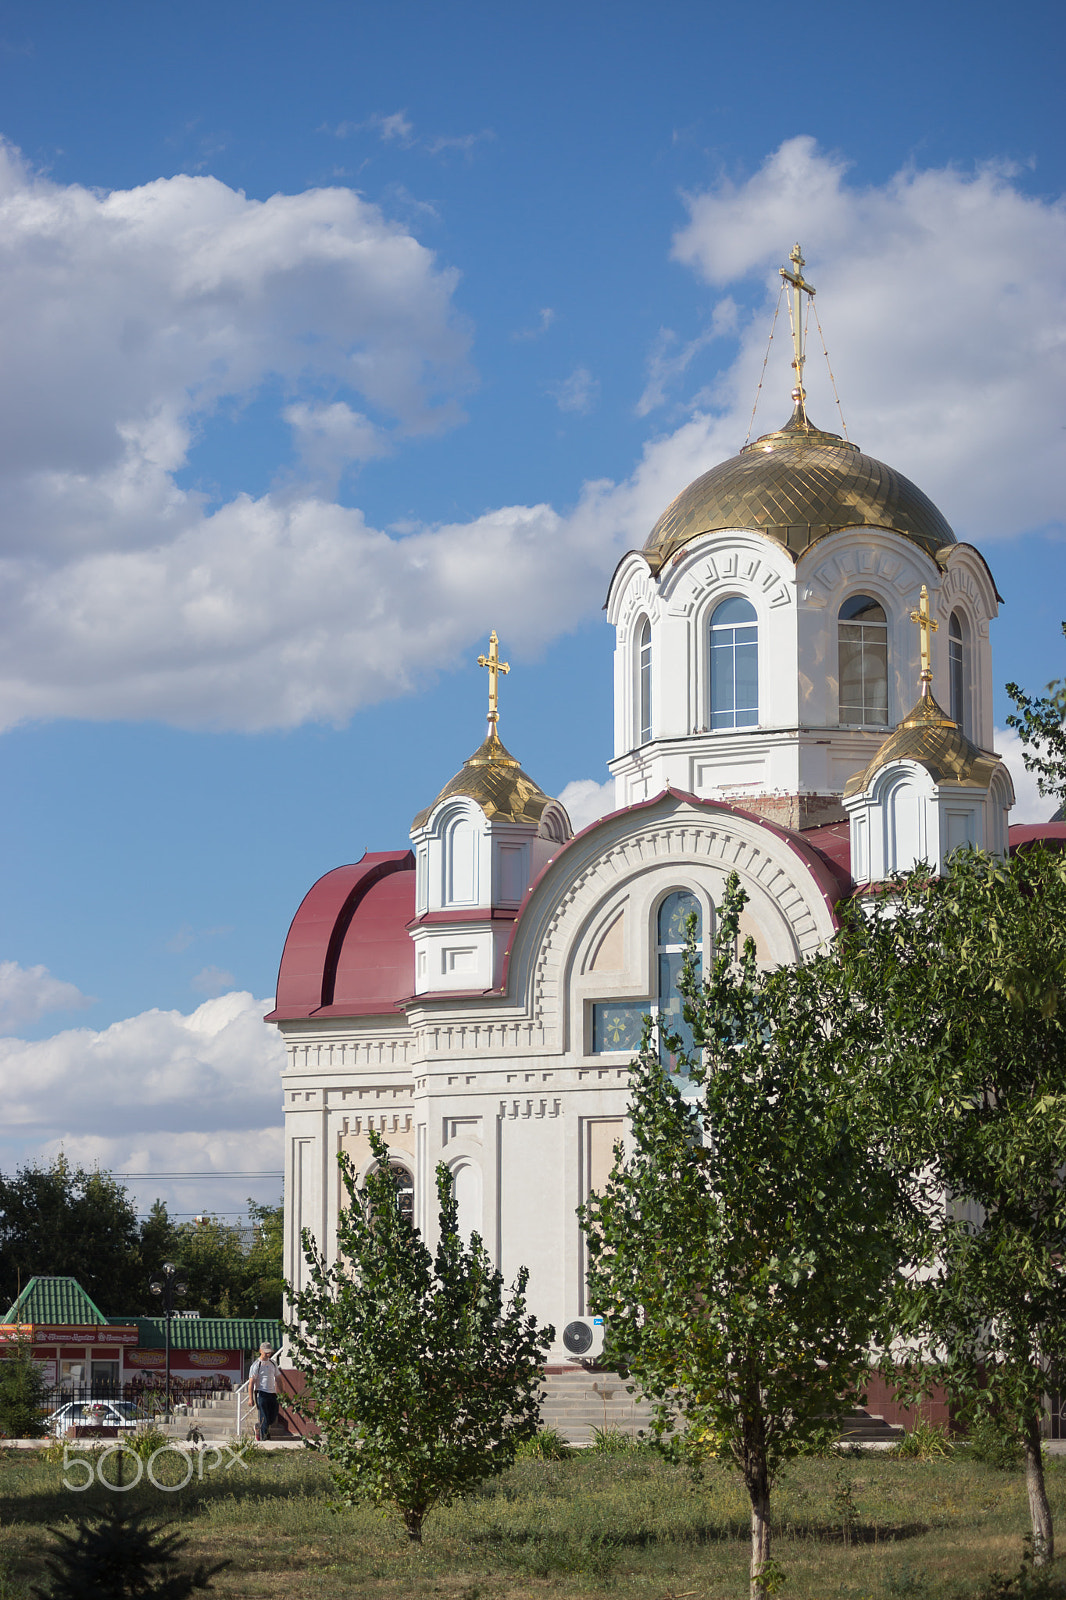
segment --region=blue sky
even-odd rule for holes
[[[273,1171],[280,1163],[277,1040],[258,1024],[293,910],[316,875],[369,849],[403,847],[409,822],[481,738],[485,683],[472,662],[493,625],[514,668],[503,689],[503,737],[545,789],[594,809],[609,752],[611,637],[599,611],[611,569],[682,485],[743,443],[776,294],[776,267],[801,238],[852,439],[914,478],[988,559],[1007,603],[995,632],[997,686],[1013,677],[1036,689],[1065,672],[1066,542],[1061,513],[1065,230],[1061,125],[1062,7],[1031,3],[1005,23],[1001,8],[945,3],[865,13],[847,5],[564,4],[37,4],[0,14],[0,541],[0,738],[5,749],[0,877],[0,1067],[9,1114],[0,1165],[65,1149],[125,1172]],[[134,1182],[139,1204],[164,1192],[176,1210],[233,1209],[277,1184],[222,1177]],[[775,340],[756,425],[774,427],[787,415],[788,356]],[[819,425],[836,428],[833,396],[812,358],[809,408]]]

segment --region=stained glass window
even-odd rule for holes
[[[593,1049],[594,1053],[617,1052],[636,1053],[640,1046],[644,1017],[651,1009],[649,1002],[600,1002],[593,1005]]]
[[[680,1037],[686,1051],[691,1052],[693,1045],[691,1027],[684,1019],[682,999],[678,987],[683,965],[688,919],[695,914],[696,921],[697,963],[702,939],[702,920],[700,903],[695,895],[688,891],[674,891],[660,905],[658,921],[658,1014],[661,1027]],[[678,1072],[678,1059],[660,1043],[660,1057],[671,1072]]]

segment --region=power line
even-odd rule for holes
[[[186,1180],[227,1179],[248,1178],[253,1179],[284,1178],[284,1171],[216,1171],[184,1172],[110,1172],[112,1177],[143,1181],[148,1180],[164,1180],[169,1181]]]

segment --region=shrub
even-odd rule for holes
[[[1024,1454],[1022,1444],[992,1418],[986,1416],[977,1420],[970,1426],[967,1438],[959,1444],[961,1451],[969,1458],[1003,1471],[1014,1470],[1022,1464]]]
[[[118,1496],[112,1496],[102,1510],[88,1513],[73,1535],[52,1528],[58,1548],[44,1564],[51,1580],[48,1590],[36,1587],[30,1592],[40,1600],[136,1600],[186,1600],[193,1592],[212,1589],[211,1577],[230,1563],[223,1561],[209,1568],[200,1562],[192,1571],[182,1568],[181,1557],[186,1541],[175,1531],[166,1532],[147,1520],[147,1512],[135,1509]]]
[[[40,1369],[27,1349],[18,1348],[14,1355],[0,1361],[0,1433],[12,1438],[40,1437],[47,1431],[42,1415],[45,1401],[46,1385]]]
[[[568,1458],[571,1453],[571,1446],[556,1429],[542,1429],[532,1438],[519,1443],[516,1453],[518,1459],[559,1460]]]
[[[592,1451],[602,1454],[617,1454],[631,1452],[639,1448],[638,1441],[615,1427],[593,1428],[593,1438],[589,1447]]]
[[[925,1461],[944,1457],[953,1453],[953,1446],[943,1426],[933,1424],[919,1415],[912,1429],[908,1430],[901,1441],[894,1448],[893,1452],[897,1457]]]

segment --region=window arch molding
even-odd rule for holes
[[[859,574],[837,600],[833,611],[836,642],[838,723],[843,726],[866,726],[882,728],[890,725],[892,708],[890,689],[893,635],[896,608],[880,586]]]
[[[697,610],[694,619],[696,631],[694,658],[700,665],[702,681],[697,684],[699,722],[708,732],[759,726],[765,702],[764,673],[768,621],[761,595],[751,593],[739,584],[718,586]],[[723,693],[722,668],[731,680],[728,691]],[[725,702],[716,709],[716,698]],[[740,683],[736,680],[739,663]]]

